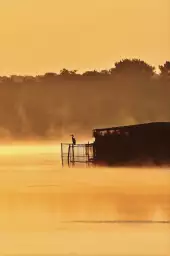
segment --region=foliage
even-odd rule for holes
[[[143,61],[136,59],[125,59],[115,63],[115,66],[108,70],[94,71],[87,71],[82,74],[78,74],[77,70],[70,71],[66,69],[61,70],[59,74],[50,72],[40,76],[22,76],[0,77],[0,137],[9,136],[17,138],[36,137],[41,137],[45,138],[52,136],[60,138],[64,134],[70,134],[74,133],[83,134],[87,132],[91,137],[91,130],[95,127],[122,125],[152,121],[166,121],[170,119],[170,62],[166,61],[164,64],[159,66],[160,70],[160,74],[155,74],[155,68]]]

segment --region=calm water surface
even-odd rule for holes
[[[150,256],[170,256],[170,170],[165,168],[131,169],[83,168],[70,169],[66,168],[62,169],[60,163],[59,147],[52,145],[27,145],[13,146],[0,146],[0,255],[97,255],[103,255]]]

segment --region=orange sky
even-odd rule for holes
[[[121,58],[130,57],[138,57],[156,66],[169,59],[170,61],[170,0],[0,0],[0,75],[19,74],[36,74],[48,72],[56,72],[63,68],[83,70],[97,68],[107,68],[112,66],[114,62]]]

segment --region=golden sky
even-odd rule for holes
[[[48,72],[57,72],[64,67],[70,69],[77,69],[81,71],[88,69],[110,68],[114,62],[126,57],[130,58],[135,57],[143,59],[156,66],[170,59],[170,0],[0,0],[0,75],[19,74],[36,74]]]

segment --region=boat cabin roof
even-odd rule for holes
[[[93,136],[96,137],[96,135],[101,136],[105,135],[107,133],[111,134],[116,132],[117,133],[135,131],[148,131],[159,130],[165,129],[170,131],[170,122],[151,122],[149,123],[145,123],[133,125],[123,126],[119,126],[115,127],[105,128],[93,129]]]

